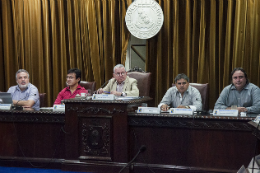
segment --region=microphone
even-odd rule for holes
[[[128,166],[134,162],[137,157],[140,153],[145,151],[146,150],[146,146],[144,145],[142,145],[137,153],[130,162],[129,162],[118,172],[120,173]],[[131,169],[133,169],[132,167]]]
[[[23,101],[27,96],[27,95],[21,99],[20,99],[16,102],[17,103],[12,106],[13,110],[23,110],[23,107],[21,106],[16,105],[18,104],[18,101],[19,103],[22,99]],[[33,96],[36,96],[36,94],[32,94],[27,97]]]
[[[106,81],[100,88],[102,88],[112,79],[114,78],[112,76],[112,78]]]
[[[108,80],[103,84],[102,85],[100,88],[103,88],[112,78],[113,80],[113,77]],[[94,94],[97,94],[99,89],[95,91]]]

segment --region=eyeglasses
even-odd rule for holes
[[[118,76],[121,76],[119,75],[124,76],[125,74],[125,72],[120,72],[122,73],[114,73]]]
[[[67,76],[66,79],[73,79],[75,77],[71,76]]]
[[[188,82],[183,82],[181,83],[181,82],[176,84],[181,85],[186,85],[187,83]]]

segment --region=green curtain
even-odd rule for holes
[[[259,86],[260,82],[259,75],[260,66],[259,62],[260,52],[260,20],[259,16],[260,10],[260,0],[159,0],[158,2],[161,6],[164,13],[164,23],[162,28],[158,35],[153,38],[148,40],[146,70],[151,72],[154,76],[152,83],[152,91],[154,94],[154,104],[158,104],[167,90],[172,84],[176,75],[183,72],[189,76],[190,82],[201,83],[209,83],[209,103],[210,109],[213,109],[216,101],[223,88],[230,83],[230,74],[233,68],[238,67],[242,67],[246,70],[251,82]]]
[[[129,38],[129,34],[124,23],[124,18],[127,7],[131,4],[131,0],[30,0],[0,0],[0,79],[1,77],[0,91],[7,91],[10,86],[16,85],[15,76],[16,71],[22,68],[27,70],[30,74],[30,82],[38,87],[40,93],[47,92],[48,107],[52,105],[58,94],[65,86],[67,71],[71,68],[78,68],[82,70],[82,80],[92,81],[96,81],[98,87],[112,77],[112,70],[114,65],[125,62],[126,51]]]

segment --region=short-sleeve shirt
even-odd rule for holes
[[[27,89],[26,89],[23,91],[22,92],[18,85],[10,87],[7,92],[12,94],[11,95],[13,100],[21,101],[22,100],[32,100],[36,103],[31,107],[36,110],[39,110],[40,106],[40,102],[38,89],[33,84],[29,83]]]

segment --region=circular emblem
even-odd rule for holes
[[[136,0],[128,7],[125,18],[126,25],[131,34],[138,38],[143,39],[148,39],[152,37],[157,34],[160,30],[162,26],[163,22],[164,19],[162,10],[159,4],[154,0]]]

